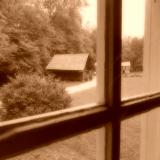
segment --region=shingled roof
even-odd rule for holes
[[[83,71],[85,68],[87,62],[88,56],[88,54],[84,53],[80,54],[60,54],[54,55],[50,62],[49,63],[46,68],[48,70],[53,70],[74,71]]]

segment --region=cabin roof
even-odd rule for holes
[[[46,68],[48,70],[52,70],[69,71],[83,71],[85,68],[88,58],[88,55],[90,55],[86,53],[83,53],[79,54],[58,54],[54,55],[49,63]]]

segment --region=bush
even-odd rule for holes
[[[15,79],[11,79],[10,82],[2,87],[1,90],[0,98],[3,104],[1,108],[3,109],[3,120],[7,120],[12,119],[39,114],[52,111],[63,109],[69,107],[71,100],[70,96],[65,92],[64,88],[61,84],[60,82],[49,76],[45,77],[42,77],[38,75],[17,75]]]

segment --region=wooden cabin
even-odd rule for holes
[[[92,71],[88,69],[87,65],[88,63],[88,58],[89,54],[81,53],[83,54],[58,54],[54,55],[49,63],[46,68],[49,71],[53,73],[58,77],[63,80],[78,80],[83,81],[87,80],[92,79]]]

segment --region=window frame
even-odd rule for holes
[[[0,123],[0,159],[5,159],[6,157],[10,157],[41,146],[53,141],[55,142],[72,136],[98,128],[105,126],[106,134],[106,141],[105,139],[106,146],[105,155],[104,159],[111,160],[120,160],[120,125],[121,121],[148,111],[157,107],[160,106],[160,93],[151,94],[127,100],[121,102],[121,26],[122,0],[104,0],[105,2],[105,50],[105,84],[104,88],[105,102],[103,105],[96,105],[86,106],[74,109],[68,109],[64,111],[58,111],[53,113],[49,113],[39,116],[34,116],[6,122]],[[111,125],[107,126],[106,124],[110,122]],[[111,135],[112,139],[107,135]],[[28,139],[30,141],[28,144]]]

